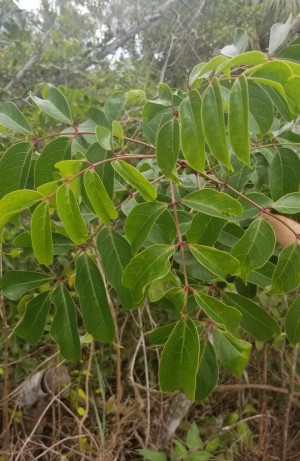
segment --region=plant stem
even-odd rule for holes
[[[289,422],[290,412],[292,405],[295,393],[294,391],[295,383],[296,372],[297,362],[299,350],[299,343],[294,348],[292,354],[291,363],[291,367],[289,383],[289,392],[286,403],[286,407],[284,415],[284,419],[282,429],[282,444],[281,461],[286,461],[287,457],[287,446],[289,426]]]
[[[181,258],[181,262],[183,267],[184,283],[184,288],[186,292],[185,303],[183,311],[183,315],[187,315],[187,291],[189,287],[188,278],[186,268],[184,249],[184,242],[183,242],[181,233],[177,209],[177,202],[175,198],[174,190],[174,186],[172,181],[170,181],[170,190],[171,194],[172,204],[174,219],[176,227],[177,235],[177,244],[180,248]]]
[[[3,295],[1,292],[0,297],[0,315],[2,319],[3,325],[3,369],[4,373],[3,384],[3,393],[2,397],[3,401],[3,416],[2,414],[3,432],[2,434],[3,438],[3,459],[7,461],[8,457],[10,436],[9,427],[9,409],[8,405],[9,385],[9,328],[7,320],[6,309]],[[1,234],[0,253],[0,279],[2,276],[3,271],[2,248],[2,243],[3,239]]]

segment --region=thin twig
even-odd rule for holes
[[[0,297],[0,315],[2,319],[3,325],[3,335],[4,339],[3,352],[3,369],[4,373],[3,386],[3,414],[2,418],[3,426],[3,452],[4,460],[8,459],[6,453],[8,449],[10,439],[9,410],[8,404],[9,388],[9,340],[8,342],[9,329],[6,312],[6,309],[3,295],[1,292]],[[2,234],[1,232],[0,255],[0,279],[2,276],[3,269],[2,250]]]

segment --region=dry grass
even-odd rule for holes
[[[21,386],[28,373],[61,363],[54,346],[47,344],[30,351],[32,364],[39,364],[25,372],[23,352],[18,351],[19,357],[13,357],[14,351],[10,343],[8,361],[2,368],[8,370],[8,393],[1,402],[1,421],[9,421],[1,430],[1,461],[26,461],[35,460],[56,461],[65,459],[78,460],[128,461],[142,459],[136,450],[142,448],[156,449],[159,433],[166,430],[164,421],[172,403],[172,396],[161,393],[157,387],[157,372],[158,352],[149,347],[142,331],[142,316],[137,313],[130,319],[131,327],[129,332],[129,319],[122,314],[119,324],[119,345],[113,349],[88,342],[83,346],[83,359],[80,364],[68,366],[71,379],[70,386],[47,399],[44,405],[26,411],[18,407],[18,397]],[[206,402],[193,404],[176,433],[176,437],[184,442],[187,431],[193,421],[197,422],[204,445],[211,440],[220,439],[219,445],[210,460],[224,460],[231,452],[233,461],[265,461],[282,460],[283,424],[287,424],[286,461],[299,461],[300,455],[299,392],[290,397],[289,390],[290,369],[293,365],[293,351],[289,349],[278,350],[267,348],[262,351],[253,353],[251,360],[242,378],[236,381],[227,373],[222,374],[222,381],[226,386],[220,386]],[[242,422],[250,429],[250,444],[246,443],[238,429]],[[226,426],[226,417],[234,412],[238,415],[238,420]],[[300,385],[300,378],[295,367],[295,392]],[[164,450],[170,455],[173,446],[170,441]],[[288,415],[286,408],[290,399],[290,411]],[[257,383],[257,388],[250,387]]]

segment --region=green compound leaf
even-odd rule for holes
[[[300,160],[297,154],[292,149],[279,149],[275,154],[272,161],[269,172],[269,182],[272,199],[276,201],[289,193],[298,192],[300,181],[300,177],[299,173],[300,169]]]
[[[145,201],[151,201],[156,199],[157,193],[154,187],[136,168],[122,160],[118,161],[112,162],[112,165],[116,172],[127,182],[140,192]]]
[[[59,162],[55,164],[55,168],[59,170],[60,177],[66,179],[70,179],[70,186],[76,197],[81,197],[81,189],[80,182],[79,173],[82,168],[82,165],[84,161],[83,159],[79,160],[73,160],[75,159],[70,160],[64,160]],[[86,163],[84,166],[87,167]]]
[[[287,314],[285,321],[285,327],[287,336],[289,341],[294,345],[300,343],[300,296],[298,296],[294,301],[291,306]]]
[[[80,361],[80,343],[77,322],[75,305],[69,292],[63,284],[59,284],[52,293],[50,298],[56,309],[52,323],[50,332],[52,337],[59,347],[63,357],[71,361]]]
[[[53,246],[50,215],[49,209],[49,205],[47,202],[43,201],[36,207],[32,215],[31,230],[32,247],[36,258],[40,264],[49,265],[53,262]]]
[[[236,309],[232,307],[227,305],[215,298],[207,295],[199,291],[195,291],[194,295],[197,303],[203,310],[206,314],[212,320],[220,326],[225,326],[226,330],[234,334],[239,326],[241,318],[241,313]]]
[[[227,194],[217,191],[213,189],[201,189],[201,190],[193,192],[187,195],[182,199],[182,203],[187,206],[208,215],[224,219],[228,219],[230,215],[236,216],[242,213],[243,209],[242,205],[238,201]]]
[[[125,310],[131,310],[134,306],[131,291],[123,285],[121,280],[124,269],[128,264],[132,258],[131,248],[127,240],[120,234],[112,228],[105,228],[98,234],[97,243],[97,247],[102,259],[103,269],[110,285],[116,290],[121,303]]]
[[[179,123],[177,119],[172,119],[164,124],[160,129],[157,136],[157,144],[156,148],[157,162],[160,169],[163,174],[168,178],[178,183],[178,175],[176,169],[176,162],[178,157],[180,144],[179,141]]]
[[[285,195],[275,202],[272,206],[274,209],[281,213],[288,214],[295,214],[300,212],[300,192],[296,192]]]
[[[250,130],[255,133],[261,135],[268,133],[271,128],[274,118],[273,104],[271,99],[268,94],[264,89],[264,88],[257,83],[252,81],[248,81],[249,101],[249,105],[250,117],[249,121],[250,125]]]
[[[111,130],[105,127],[101,126],[97,126],[96,129],[96,136],[97,140],[101,147],[102,147],[106,150],[111,150],[113,149],[112,132]]]
[[[269,287],[271,284],[271,280],[275,269],[275,265],[268,261],[265,265],[260,268],[254,270],[249,273],[247,277],[249,283],[251,283],[260,287],[265,288]]]
[[[295,244],[287,247],[282,250],[279,255],[278,261],[273,274],[272,280],[272,284],[271,289],[272,293],[281,294],[288,293],[293,290],[300,286],[300,245]]]
[[[27,121],[23,115],[14,103],[10,102],[5,102],[0,105],[0,124],[18,133],[23,134],[31,134],[31,128]]]
[[[0,198],[13,191],[19,189],[23,189],[26,185],[29,173],[32,153],[32,147],[30,143],[22,143],[24,142],[13,145],[9,148],[2,157],[0,161]]]
[[[238,339],[227,332],[217,329],[213,329],[213,347],[215,351],[217,357],[222,366],[227,370],[231,372],[237,376],[241,376],[242,372],[248,361],[250,356],[251,348],[251,344],[243,340]]]
[[[145,287],[153,280],[164,277],[170,271],[169,259],[174,252],[174,247],[169,245],[163,245],[157,244],[147,248],[133,258],[126,267],[123,273],[122,282],[124,285],[132,290],[133,298],[136,305],[140,304],[143,299]]]
[[[213,346],[206,340],[200,342],[200,359],[199,368],[197,373],[196,384],[195,400],[200,401],[205,399],[212,393],[216,386],[218,382],[219,374],[218,364],[215,352]]]
[[[94,168],[94,169],[99,176],[110,198],[112,199],[114,192],[114,171],[110,161],[106,161],[99,165]],[[99,143],[93,143],[89,148],[86,153],[86,157],[91,163],[95,163],[112,158],[111,152],[107,151],[100,146]]]
[[[91,258],[86,255],[81,255],[76,261],[76,271],[75,288],[79,296],[80,305],[86,330],[98,341],[106,343],[114,341],[115,331],[114,324],[107,297],[105,285],[104,284],[99,270],[96,263]]]
[[[187,240],[191,243],[196,243],[210,246],[217,240],[219,236],[221,231],[227,222],[223,219],[207,215],[201,213],[197,213],[194,217],[189,227],[186,232],[186,236]]]
[[[265,53],[258,51],[250,51],[248,52],[242,53],[224,62],[217,68],[216,73],[221,73],[219,72],[226,73],[230,69],[237,67],[244,66],[254,66],[267,61]]]
[[[159,113],[154,117],[150,120],[145,120],[144,118],[142,125],[143,129],[143,133],[148,142],[149,142],[154,145],[156,144],[157,134],[162,126],[168,121],[172,119],[173,115],[173,112],[171,108],[164,108],[164,111]]]
[[[112,123],[112,134],[113,138],[119,139],[121,146],[125,145],[124,144],[124,134],[122,126],[118,121],[114,120]]]
[[[163,83],[160,83],[159,86],[158,91],[158,95],[156,99],[150,102],[152,102],[156,104],[168,105],[172,105],[173,101],[173,98],[172,93],[170,88],[167,84]]]
[[[240,271],[239,261],[231,255],[223,251],[210,247],[202,245],[192,244],[189,248],[192,253],[197,260],[212,273],[218,276],[221,280],[226,281],[226,277],[228,274],[235,275],[239,273]]]
[[[54,165],[61,161],[70,159],[71,155],[71,145],[70,138],[66,137],[60,137],[53,140],[46,145],[37,159],[35,165],[34,175],[35,187],[38,187],[43,184],[53,181],[55,179],[54,175],[56,174],[56,180],[59,176]]]
[[[0,288],[3,292],[4,296],[13,301],[16,301],[29,291],[42,286],[51,281],[53,277],[43,273],[30,271],[17,271],[13,270],[5,273],[0,281]]]
[[[0,228],[2,228],[12,217],[35,204],[41,200],[42,196],[37,191],[23,189],[14,191],[4,196],[0,201]]]
[[[296,116],[299,113],[300,109],[300,97],[299,90],[300,80],[300,76],[298,75],[293,75],[288,81],[283,84],[284,89],[287,96],[289,105],[291,106]]]
[[[125,104],[127,99],[126,95],[122,92],[121,91],[117,91],[107,98],[104,105],[104,112],[108,122],[112,123],[112,121],[117,120],[119,117]]]
[[[261,307],[249,299],[234,293],[222,292],[222,298],[226,304],[235,307],[242,315],[240,324],[243,329],[251,334],[259,341],[266,341],[270,339],[274,336],[280,334],[280,328],[277,322]]]
[[[250,165],[250,147],[249,124],[249,103],[248,86],[246,77],[242,75],[240,78],[235,81],[230,92],[229,99],[228,128],[231,145],[235,153],[246,165]]]
[[[193,90],[188,97],[183,100],[179,108],[180,124],[180,138],[181,146],[184,157],[191,167],[198,171],[203,171],[205,166],[205,143],[202,122],[201,110],[202,106],[202,102],[200,94],[195,90]]]
[[[212,82],[205,93],[202,106],[202,117],[203,129],[206,141],[214,157],[226,166],[231,170],[233,169],[230,163],[225,131],[224,115],[222,97],[219,81],[217,78],[213,78]]]
[[[87,231],[86,225],[83,219],[78,205],[74,194],[69,184],[62,184],[59,188],[56,195],[57,201],[57,206],[60,218],[63,224],[68,235],[75,244],[80,244],[86,241],[89,237]]]
[[[118,215],[113,203],[108,194],[100,178],[97,173],[93,170],[87,170],[84,174],[84,186],[89,200],[96,214],[101,218],[104,223],[108,224],[112,219],[116,219]]]
[[[131,210],[126,220],[125,225],[125,234],[127,238],[131,243],[133,253],[136,253],[142,245],[146,239],[150,231],[159,217],[166,209],[167,204],[158,202],[152,202],[146,203],[139,204]]]
[[[166,343],[174,328],[177,322],[171,324],[169,324],[156,328],[148,333],[147,335],[149,339],[149,341],[152,346],[162,346]]]
[[[197,329],[193,321],[188,317],[182,319],[177,323],[165,345],[162,353],[159,368],[159,382],[161,390],[168,392],[172,392],[177,390],[185,393],[190,400],[195,400],[196,382],[196,377],[199,363],[200,345]]]
[[[36,96],[31,95],[32,100],[36,103],[41,110],[51,117],[63,123],[72,124],[72,118],[70,109],[68,104],[65,98],[61,92],[57,88],[51,87],[47,95],[46,99],[42,99]]]
[[[216,70],[223,62],[228,61],[228,57],[222,55],[218,55],[213,57],[210,61],[201,63],[196,65],[193,69],[190,75],[189,80],[189,86],[193,87],[194,88],[199,87],[199,83],[201,82],[201,78],[208,78],[211,71]]]
[[[16,329],[17,335],[27,341],[30,345],[34,345],[41,339],[45,326],[48,314],[50,307],[50,301],[49,292],[40,294],[31,300],[27,303],[26,308],[25,314],[22,320],[18,325]]]
[[[231,253],[240,263],[242,277],[245,283],[247,282],[247,276],[249,272],[263,266],[270,258],[274,250],[276,241],[272,226],[263,219],[257,219],[251,224],[242,237],[233,247]]]
[[[287,63],[280,60],[269,60],[269,61],[245,72],[252,77],[265,80],[267,85],[267,81],[272,81],[280,83],[286,82],[292,75],[292,71],[290,67]]]

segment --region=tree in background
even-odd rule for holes
[[[218,0],[210,1],[190,0],[186,1],[172,0],[163,3],[155,1],[124,2],[114,1],[53,1],[43,0],[37,12],[21,11],[12,0],[2,0],[0,6],[4,13],[1,20],[1,35],[3,54],[1,76],[3,96],[22,97],[37,84],[47,82],[57,85],[61,84],[74,88],[86,88],[89,93],[99,98],[99,92],[104,96],[117,89],[117,84],[121,79],[123,87],[154,90],[154,85],[163,80],[175,86],[183,83],[196,62],[206,59],[224,46],[232,35],[235,27],[242,27],[249,31],[250,45],[257,49],[260,43],[264,51],[266,47],[265,37],[267,28],[266,21],[270,21],[270,25],[278,20],[285,21],[290,11],[295,15],[297,11],[297,1],[293,2],[292,9],[288,9],[287,2],[281,2],[274,8],[275,2],[253,2],[234,0],[223,2]]]

